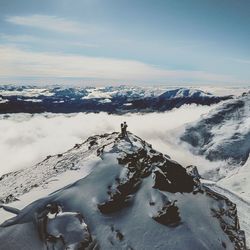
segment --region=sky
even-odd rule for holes
[[[150,85],[179,84],[186,85],[190,84],[237,85],[250,86],[250,51],[249,47],[250,35],[250,0],[184,0],[180,1],[172,0],[80,0],[0,0],[0,84],[16,83],[59,84],[78,84],[82,85],[115,84],[141,84]]]

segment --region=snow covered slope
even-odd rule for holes
[[[244,164],[249,156],[250,150],[250,91],[237,98],[227,101],[208,113],[208,115],[202,117],[197,123],[189,125],[181,139],[186,142],[192,145],[192,150],[197,154],[201,154],[211,161],[221,160],[225,160],[232,164]]]
[[[202,185],[199,180],[199,175],[196,168],[192,166],[185,168],[165,155],[154,150],[151,145],[131,133],[125,138],[121,138],[118,133],[114,133],[91,137],[85,142],[62,154],[49,157],[42,162],[33,167],[4,175],[0,181],[0,195],[5,203],[20,198],[11,205],[19,202],[29,194],[33,194],[33,202],[20,210],[14,209],[5,204],[1,205],[7,210],[18,214],[1,224],[0,231],[0,249],[43,249],[46,244],[48,249],[111,249],[239,249],[246,249],[244,232],[240,230],[237,214],[236,205],[223,196]],[[40,199],[36,199],[36,190],[45,185],[50,188],[49,184],[53,178],[57,178],[62,188]],[[64,181],[65,176],[72,176],[70,185],[68,180]]]
[[[222,179],[218,182],[218,184],[230,190],[246,200],[250,203],[250,158],[248,158],[247,162],[240,168],[238,168],[234,171],[228,176]],[[249,219],[249,223],[250,225],[250,221]]]

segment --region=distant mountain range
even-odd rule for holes
[[[53,87],[45,88],[22,86],[18,87],[14,86],[0,86],[0,114],[13,113],[41,113],[45,112],[60,113],[91,112],[104,112],[120,114],[131,112],[160,112],[177,108],[185,104],[190,104],[209,105],[217,103],[223,100],[231,99],[233,96],[216,96],[197,89],[189,88],[164,89],[152,88],[129,87],[127,86],[111,87],[97,88],[93,87],[79,88],[71,88]]]

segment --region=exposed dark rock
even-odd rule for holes
[[[139,187],[140,183],[141,183],[140,179],[136,176],[136,173],[133,173],[126,181],[122,182],[121,183],[119,179],[117,179],[118,184],[115,192],[110,191],[106,192],[109,194],[109,199],[106,201],[102,203],[98,204],[98,207],[101,212],[105,214],[108,213],[112,213],[117,211],[125,207],[130,202],[132,198],[131,194],[135,193]],[[108,187],[109,189],[112,187]]]
[[[87,148],[91,149],[93,146],[99,144],[96,142],[96,138],[94,138],[90,140],[89,143],[89,147]]]
[[[1,202],[6,204],[16,201],[20,200],[13,195],[13,194],[11,194],[9,195],[4,199],[0,201],[3,201]]]
[[[228,236],[235,246],[235,249],[240,250],[245,250],[246,248],[245,234],[244,231],[240,230],[239,221],[237,214],[237,210],[236,205],[232,202],[226,197],[213,191],[207,187],[205,186],[202,188],[205,189],[205,193],[209,196],[218,201],[219,201],[220,206],[211,208],[211,211],[214,217],[218,218],[220,225],[223,230]],[[228,207],[225,210],[224,207]]]
[[[175,204],[176,201],[172,202],[174,203],[167,204],[164,206],[162,208],[154,217],[153,215],[153,219],[162,224],[169,226],[176,226],[180,223],[181,219],[180,215],[179,214],[178,208]]]
[[[159,164],[158,167],[161,170],[157,170],[154,172],[155,176],[155,181],[154,188],[157,188],[161,190],[175,193],[176,192],[192,192],[194,188],[195,183],[193,177],[187,174],[186,169],[184,168],[179,164],[175,162],[168,159],[165,159],[165,163],[162,165]]]

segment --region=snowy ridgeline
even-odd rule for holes
[[[47,249],[114,249],[246,249],[244,232],[240,228],[237,212],[236,205],[224,196],[217,193],[200,183],[199,175],[197,169],[192,166],[185,168],[165,155],[154,150],[151,145],[131,133],[126,138],[121,138],[118,133],[114,133],[91,137],[85,142],[62,154],[47,157],[44,161],[33,167],[4,175],[0,181],[0,195],[5,203],[1,207],[18,215],[7,220],[0,225],[0,249],[43,249],[47,245]],[[1,218],[8,218],[8,213],[2,209]],[[15,209],[11,206],[22,208],[21,210]]]
[[[221,160],[227,161],[228,164],[223,164],[227,168],[216,169],[216,173],[211,173],[210,176],[216,176],[219,178],[227,176],[229,171],[231,175],[235,169],[235,164],[237,169],[240,169],[238,165],[244,165],[249,157],[250,151],[250,92],[246,92],[241,96],[224,102],[211,111],[206,116],[201,117],[199,121],[188,125],[184,134],[181,139],[189,144],[193,147],[191,149],[193,153],[203,155],[208,159],[212,161]]]
[[[201,90],[192,88],[147,88],[126,86],[97,88],[93,87],[77,88],[70,88],[54,87],[43,88],[23,86],[0,86],[0,114],[13,113],[40,113],[44,112],[63,113],[88,112],[102,112],[117,113],[140,112],[145,112],[164,111],[179,107],[185,104],[192,104],[209,105],[217,103],[223,100],[231,99],[232,95],[217,96]]]

